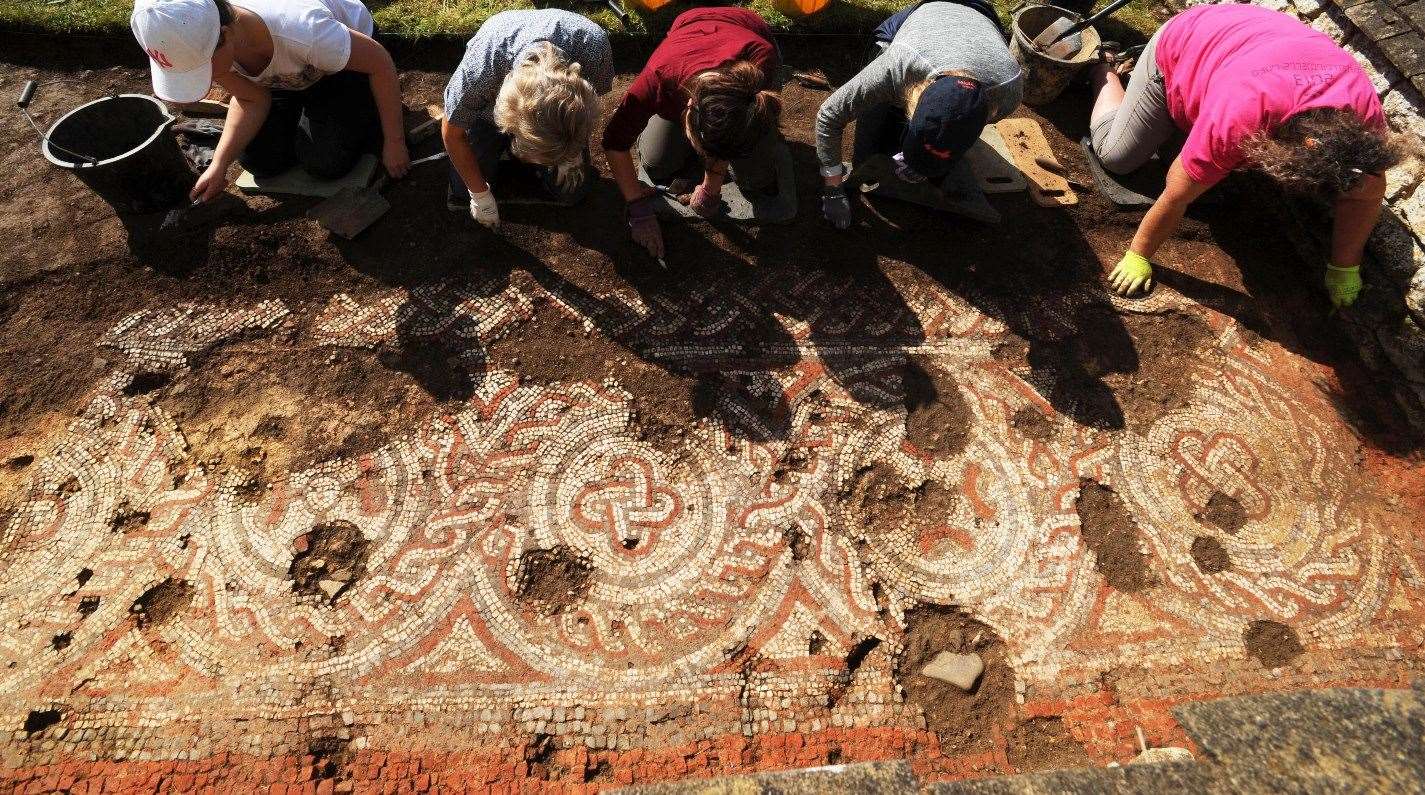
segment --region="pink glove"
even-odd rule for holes
[[[710,219],[718,215],[721,210],[721,201],[720,194],[707,190],[704,184],[700,184],[689,194],[679,197],[680,201],[691,208],[701,218]]]

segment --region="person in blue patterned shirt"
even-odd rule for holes
[[[605,30],[581,15],[558,9],[505,11],[489,18],[469,42],[464,57],[445,89],[442,134],[452,169],[446,205],[453,211],[469,210],[472,217],[487,228],[498,228],[500,214],[491,188],[505,155],[535,166],[551,199],[571,205],[583,197],[592,181],[588,177],[588,138],[599,112],[598,96],[611,91],[613,78],[611,46]]]

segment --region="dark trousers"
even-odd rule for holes
[[[654,114],[639,137],[638,146],[640,160],[649,177],[659,184],[666,184],[678,176],[683,176],[695,166],[701,166],[702,159],[688,140],[683,125]],[[780,131],[774,128],[758,142],[747,156],[730,162],[737,185],[744,191],[769,193],[777,191],[777,152],[785,143]]]
[[[892,103],[879,103],[857,113],[853,150],[853,162],[859,164],[875,154],[895,155],[901,151],[903,140],[908,124],[908,120],[904,109]]]
[[[512,137],[503,132],[490,121],[479,119],[466,130],[466,139],[474,152],[482,175],[493,190],[502,171],[521,169],[531,172],[548,198],[558,203],[573,204],[583,198],[592,186],[595,180],[589,175],[580,183],[571,189],[563,187],[557,182],[557,168],[525,164],[506,156],[510,151]],[[449,196],[460,199],[468,195],[468,188],[453,165],[449,169]],[[588,153],[586,148],[584,159],[586,171],[589,163]]]
[[[241,165],[256,176],[273,176],[300,165],[312,176],[321,179],[335,179],[347,174],[363,154],[379,152],[382,139],[380,119],[367,75],[349,70],[321,78],[310,87],[298,91],[273,90],[271,108],[261,128],[240,157]]]

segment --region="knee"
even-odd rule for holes
[[[361,153],[338,147],[323,147],[302,153],[302,167],[313,177],[325,180],[333,180],[343,177],[352,169]]]
[[[258,177],[269,177],[278,175],[290,169],[295,163],[295,159],[289,154],[279,152],[256,149],[249,149],[240,156],[239,163],[245,170]]]

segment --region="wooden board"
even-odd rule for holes
[[[1027,189],[1027,181],[1016,165],[1013,156],[998,129],[993,125],[987,125],[979,138],[966,155],[981,190],[991,194],[1023,191]]]
[[[1078,197],[1065,178],[1038,165],[1034,159],[1041,158],[1053,163],[1058,162],[1037,121],[1023,118],[1002,119],[997,125],[1017,165],[1028,181],[1029,192],[1033,201],[1040,206],[1053,207],[1066,207],[1078,204]]]

